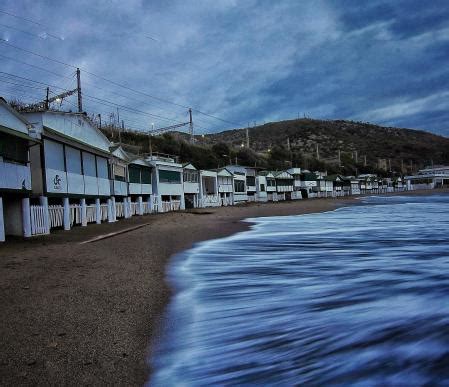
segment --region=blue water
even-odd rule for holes
[[[362,205],[343,208],[331,212],[299,216],[258,218],[251,230],[226,238],[203,243],[175,259],[168,276],[177,293],[168,309],[164,333],[152,360],[154,370],[151,385],[161,386],[258,385],[449,385],[449,196],[438,195],[425,197],[376,197],[365,199]]]

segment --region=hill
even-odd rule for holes
[[[340,120],[330,121],[307,119],[301,119],[268,123],[248,129],[250,149],[246,148],[246,129],[237,129],[196,137],[196,145],[187,144],[188,137],[185,133],[175,132],[152,138],[152,150],[180,155],[181,161],[192,161],[202,168],[215,168],[229,163],[230,159],[244,165],[255,165],[265,168],[282,168],[292,165],[312,169],[326,169],[331,172],[338,172],[350,174],[372,172],[382,173],[391,170],[401,174],[409,173],[430,164],[449,164],[449,138],[423,131],[400,128],[384,127],[366,123]],[[123,141],[136,145],[140,145],[143,151],[148,151],[149,147],[148,136],[129,132],[122,135]]]

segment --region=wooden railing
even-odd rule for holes
[[[59,205],[50,205],[48,206],[49,216],[49,226],[50,228],[61,227],[63,226],[64,215],[64,211],[63,206]]]
[[[122,202],[117,202],[115,203],[116,209],[116,218],[123,218],[124,216],[124,203]]]
[[[34,235],[39,235],[46,234],[48,231],[45,222],[46,214],[46,210],[44,206],[36,205],[32,205],[30,206],[31,218],[31,234]]]
[[[72,204],[71,206],[70,204],[70,225],[72,226],[76,224],[81,224],[81,206]]]
[[[89,205],[87,206],[86,207],[86,217],[87,223],[91,223],[96,222],[96,205]]]

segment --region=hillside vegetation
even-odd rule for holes
[[[231,130],[197,137],[195,145],[188,144],[186,133],[174,132],[151,138],[152,151],[178,155],[181,162],[192,162],[199,168],[216,168],[237,160],[238,164],[273,169],[279,169],[291,166],[297,166],[305,168],[326,170],[330,173],[342,173],[349,174],[375,172],[382,175],[390,170],[399,174],[406,174],[428,165],[449,163],[449,138],[422,131],[407,129],[375,126],[371,124],[341,120],[329,121],[304,119],[268,123],[248,129],[250,148],[246,149],[246,129]],[[149,152],[149,137],[143,134],[127,132],[122,134],[122,142],[139,146],[142,152]],[[104,132],[111,138],[111,129],[105,128]]]

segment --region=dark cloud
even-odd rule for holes
[[[115,107],[91,98],[96,97],[167,118],[163,119],[121,109],[120,116],[131,126],[141,129],[150,128],[152,121],[159,127],[171,124],[171,120],[186,121],[186,109],[147,97],[152,95],[214,114],[228,121],[242,124],[290,118],[305,114],[319,118],[346,118],[429,130],[449,136],[446,111],[449,106],[449,71],[445,65],[449,54],[449,12],[444,1],[423,2],[418,0],[361,2],[356,0],[326,1],[208,1],[90,1],[5,1],[0,9],[41,22],[45,27],[0,14],[0,23],[33,32],[34,36],[0,26],[0,36],[17,46],[69,63],[147,94],[143,95],[116,86],[83,72],[82,76],[86,109],[107,116]],[[62,87],[73,88],[73,68],[62,66],[17,50],[0,43],[2,55],[44,68],[47,72],[0,57],[0,94],[21,96],[30,100],[42,97],[44,91],[30,88],[37,85],[24,80],[12,82],[10,73]],[[224,129],[234,126],[194,113],[199,131]],[[72,79],[51,75],[49,71],[67,76]],[[65,38],[55,39],[45,33]]]

